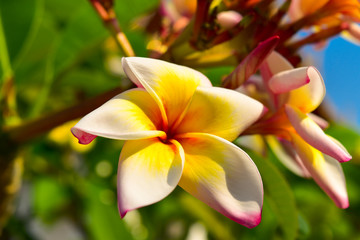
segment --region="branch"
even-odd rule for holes
[[[116,15],[113,9],[113,1],[109,0],[89,0],[102,20],[107,29],[110,31],[116,42],[119,47],[126,57],[132,56],[136,56],[133,49],[125,34],[122,31],[117,20]]]
[[[23,143],[28,141],[64,123],[81,117],[95,109],[100,106],[108,100],[118,94],[122,92],[123,90],[119,88],[115,88],[102,94],[98,96],[82,102],[76,105],[60,111],[41,117],[37,119],[26,122],[18,126],[3,129],[5,134],[13,141],[17,143]]]

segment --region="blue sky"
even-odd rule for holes
[[[360,129],[360,105],[359,107],[360,99],[360,47],[345,40],[340,37],[337,37],[330,41],[329,45],[325,50],[323,54],[323,78],[324,76],[327,92],[327,99],[334,104],[336,112],[342,119],[355,125]]]
[[[337,37],[332,39],[324,50],[320,51],[315,50],[313,47],[307,47],[304,51],[308,54],[315,57],[315,61],[314,65],[319,69],[324,79],[327,91],[326,96],[326,100],[333,105],[336,116],[338,120],[343,121],[357,127],[357,129],[360,129],[360,105],[359,107],[360,99],[360,47],[347,41],[340,37]]]

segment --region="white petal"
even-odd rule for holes
[[[310,174],[305,167],[300,158],[296,152],[291,144],[291,143],[284,139],[280,141],[273,136],[267,136],[266,138],[267,142],[274,153],[279,160],[290,170],[297,175],[302,177],[309,178]]]
[[[294,146],[296,151],[299,155],[303,162],[305,166],[310,173],[313,178],[317,183],[329,196],[335,202],[338,207],[343,208],[347,208],[349,204],[347,194],[344,174],[342,170],[341,166],[337,160],[328,156],[324,155],[301,139],[297,134],[292,135]]]
[[[158,130],[162,124],[162,120],[160,112],[155,102],[147,92],[143,89],[137,89],[129,90],[118,95],[113,98],[81,119],[72,129],[72,133],[78,138],[80,143],[86,144],[92,141],[96,136],[100,136],[115,139],[120,139],[122,140],[148,138],[158,136],[165,136],[164,132]]]
[[[283,56],[278,53],[274,51],[267,58],[262,65],[260,69],[261,70],[261,74],[265,82],[268,82],[272,76],[283,71],[285,71],[293,69],[293,67],[290,62],[287,61]]]
[[[160,201],[174,190],[178,183],[182,173],[184,162],[184,153],[182,148],[178,142],[174,140],[166,144],[162,143],[158,138],[150,139],[127,141],[123,147],[120,157],[118,171],[118,206],[122,218],[127,212]]]
[[[347,151],[344,151],[342,147],[341,147],[324,133],[322,129],[310,118],[297,109],[290,106],[291,105],[286,105],[285,108],[286,113],[291,123],[297,132],[304,140],[315,148],[324,153],[336,159],[341,162],[350,161],[351,157]]]
[[[213,135],[198,133],[192,133],[179,140],[184,149],[186,160],[181,180],[178,184],[188,192],[207,204],[227,217],[247,227],[252,228],[259,224],[261,217],[261,212],[263,201],[263,188],[261,178],[256,166],[248,155],[235,145],[223,139]]]
[[[296,68],[291,70],[283,71],[274,75],[269,81],[269,86],[272,91],[276,94],[285,93],[300,87],[310,82],[309,74],[308,73],[308,68],[310,67],[304,67],[300,68]]]
[[[309,113],[316,109],[320,105],[324,98],[326,93],[325,85],[321,75],[317,69],[313,67],[309,67],[307,70],[307,75],[309,79],[309,83],[305,85],[290,92],[286,101],[286,103],[293,106],[298,108],[305,113]]]

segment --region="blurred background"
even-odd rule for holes
[[[29,141],[18,149],[14,164],[14,180],[9,189],[13,192],[13,210],[5,224],[0,239],[25,240],[55,240],[60,239],[73,240],[88,239],[101,240],[124,239],[134,240],[157,239],[184,239],[188,240],[229,239],[360,239],[360,173],[360,137],[359,133],[360,119],[359,110],[360,48],[337,37],[332,40],[320,51],[309,45],[303,52],[322,73],[327,89],[327,107],[335,121],[327,132],[343,143],[353,156],[352,161],[342,164],[347,181],[350,204],[348,209],[339,209],[313,181],[297,177],[282,166],[273,154],[269,151],[267,161],[249,150],[263,177],[265,192],[262,222],[255,229],[248,229],[228,219],[186,193],[179,187],[168,197],[158,203],[128,213],[124,219],[120,219],[117,208],[116,191],[116,181],[117,163],[123,142],[98,138],[92,144],[85,146],[79,145],[69,130],[77,121],[72,121],[55,128],[49,132]],[[9,112],[8,125],[17,124],[19,117],[30,120],[72,105],[118,87],[126,88],[130,86],[121,69],[121,54],[98,16],[88,1],[58,0],[20,0],[14,1],[0,0],[0,40],[0,54],[2,61],[1,75],[5,74],[7,68],[4,62],[4,40],[16,87],[17,99],[17,114]],[[147,56],[146,46],[147,38],[141,30],[134,29],[134,19],[157,7],[158,0],[139,0],[119,1],[114,5],[120,24],[138,56]],[[218,67],[204,72],[215,84],[219,84],[222,74],[230,72],[232,68]],[[8,145],[1,142],[3,151]],[[4,151],[16,151],[10,147]]]

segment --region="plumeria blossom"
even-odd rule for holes
[[[146,30],[151,35],[151,39],[147,45],[147,48],[151,51],[153,56],[157,56],[163,54],[182,32],[189,23],[195,12],[196,11],[197,1],[189,0],[161,0],[158,8],[155,12],[151,13],[139,18],[134,22],[134,26],[142,28]]]
[[[262,181],[256,166],[247,154],[231,142],[237,138],[239,134],[263,115],[265,108],[261,103],[247,96],[232,90],[214,87],[204,75],[189,68],[153,59],[133,57],[123,59],[122,63],[125,74],[139,87],[119,94],[97,109],[85,116],[72,128],[72,132],[82,144],[88,144],[97,136],[126,141],[121,152],[118,168],[118,207],[122,218],[129,211],[158,202],[172,192],[177,185],[229,218],[249,228],[254,227],[260,223],[263,194]]]
[[[265,61],[260,68],[262,77],[254,78],[250,79],[245,86],[242,87],[238,90],[246,93],[264,103],[270,110],[263,119],[252,126],[248,129],[247,133],[255,134],[256,133],[268,135],[267,139],[269,144],[282,162],[291,170],[298,175],[305,177],[312,177],[318,184],[334,201],[338,207],[343,208],[348,207],[348,200],[344,176],[342,169],[339,163],[349,161],[351,157],[344,147],[336,140],[323,132],[322,127],[326,127],[326,121],[311,113],[314,110],[319,106],[325,95],[325,88],[323,80],[319,72],[313,67],[293,68],[291,64],[279,54],[274,51]]]
[[[341,36],[347,40],[355,44],[360,45],[359,34],[359,28],[357,24],[360,22],[360,2],[357,0],[321,0],[317,1],[305,0],[292,0],[289,9],[289,17],[294,21],[295,21],[313,14],[317,20],[313,24],[316,26],[315,31],[320,31],[326,28],[339,25],[346,23],[344,26],[344,30],[342,31]]]
[[[292,0],[289,9],[289,15],[292,20],[295,21],[306,16],[313,14],[317,14],[319,19],[315,24],[321,25],[322,24],[331,25],[338,24],[345,20],[360,21],[360,4],[358,0],[321,0],[317,1],[305,0]]]

